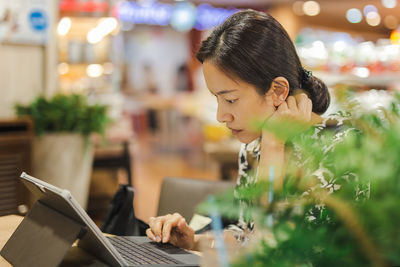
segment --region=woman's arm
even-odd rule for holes
[[[279,140],[272,134],[264,130],[262,134],[261,145],[260,158],[258,170],[258,179],[262,180],[269,181],[270,177],[268,176],[270,175],[269,171],[271,167],[274,169],[274,190],[278,190],[282,188],[283,184],[284,172],[284,156],[285,150],[283,141]]]
[[[279,190],[282,189],[284,180],[285,173],[284,169],[285,163],[285,146],[284,141],[279,139],[273,134],[263,129],[261,143],[260,158],[258,170],[258,179],[268,181],[270,181],[269,172],[270,168],[273,168],[274,181],[273,185],[275,190]],[[270,119],[274,120],[278,120],[284,117],[298,120],[306,122],[310,122],[312,113],[312,101],[304,94],[299,94],[294,96],[289,96],[277,109]],[[262,200],[263,204],[268,204],[268,193]]]

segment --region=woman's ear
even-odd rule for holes
[[[278,106],[283,102],[285,101],[288,96],[289,92],[289,83],[287,79],[283,77],[276,77],[272,82],[269,91],[270,96],[272,97],[274,106]]]

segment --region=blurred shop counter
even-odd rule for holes
[[[215,120],[215,111],[211,105],[216,104],[210,93],[206,91],[206,97],[196,93],[182,93],[167,97],[154,94],[151,94],[138,97],[134,96],[128,96],[126,111],[131,119],[135,133],[139,136],[151,130],[157,140],[158,148],[162,152],[202,151],[203,155],[205,154],[207,160],[216,162],[219,166],[221,179],[226,180],[236,180],[237,175],[238,157],[238,153],[240,149],[240,142],[232,138],[230,130]],[[149,110],[154,111],[157,125],[155,130],[149,126],[150,115]]]
[[[369,88],[380,88],[385,89],[396,84],[400,84],[400,75],[396,73],[382,73],[370,75],[369,76],[369,72],[363,77],[352,74],[335,73],[319,71],[314,71],[312,74],[324,81],[327,85],[331,87],[340,84],[345,84],[356,85],[354,84],[362,85]]]
[[[209,141],[203,144],[203,148],[206,154],[210,159],[214,160],[218,163],[220,172],[220,176],[222,180],[228,180],[235,181],[237,177],[238,167],[238,155],[240,148],[241,144],[238,140],[230,138],[231,139],[226,139],[222,141],[217,142],[213,142]]]
[[[135,140],[135,136],[133,132],[128,118],[124,116],[110,124],[107,128],[103,138],[99,136],[94,138],[95,149],[93,167],[96,168],[115,168],[113,169],[123,168],[126,172],[128,181],[132,181],[132,172],[131,161],[130,144]]]
[[[119,184],[125,184],[129,181],[133,182],[133,159],[131,151],[132,145],[135,141],[135,134],[133,133],[129,118],[122,116],[108,125],[103,137],[99,135],[93,136],[92,140],[94,144],[94,151],[93,170],[90,187],[90,192],[88,201],[87,212],[96,224],[100,225],[105,215],[110,202],[117,189]]]
[[[190,149],[194,147],[201,146],[201,125],[203,120],[194,110],[198,110],[198,104],[192,94],[183,93],[170,96],[164,96],[156,94],[134,95],[125,95],[124,111],[130,119],[135,133],[138,137],[149,135],[153,135],[157,141],[160,150],[167,152],[177,152],[175,151]]]

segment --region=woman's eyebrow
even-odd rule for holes
[[[216,95],[221,95],[233,92],[233,91],[237,91],[237,89],[232,89],[234,90],[222,90],[216,93]]]

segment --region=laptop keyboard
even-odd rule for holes
[[[182,263],[168,256],[153,248],[152,245],[148,246],[149,243],[139,244],[135,242],[131,239],[126,237],[120,236],[114,237],[107,237],[113,246],[117,248],[118,251],[126,261],[130,264],[135,265],[158,264],[182,264]]]

